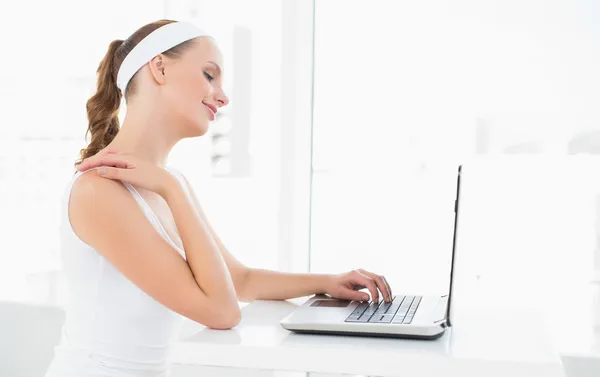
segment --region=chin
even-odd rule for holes
[[[198,123],[193,123],[189,124],[189,127],[187,127],[187,137],[195,137],[202,136],[207,133],[207,132],[209,128],[209,123],[207,122],[200,122]]]

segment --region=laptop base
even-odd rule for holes
[[[359,336],[371,337],[390,338],[408,339],[421,340],[434,340],[439,338],[445,333],[446,325],[444,324],[439,325],[443,330],[437,334],[431,336],[425,335],[408,335],[388,333],[379,333],[357,332],[333,331],[305,330],[290,330],[296,333],[302,334],[325,335]]]

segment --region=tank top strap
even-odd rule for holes
[[[173,175],[179,182],[187,196],[191,199],[191,194],[186,180],[183,174],[178,170],[172,167],[167,166],[165,169]]]

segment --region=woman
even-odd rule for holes
[[[373,300],[379,301],[379,291],[387,302],[392,294],[384,278],[368,271],[358,270],[336,275],[283,273],[250,268],[242,264],[229,253],[211,227],[189,183],[178,171],[166,166],[168,154],[180,139],[204,135],[220,107],[230,102],[222,89],[222,56],[211,38],[191,24],[162,20],[142,27],[127,39],[113,41],[98,68],[97,92],[87,102],[90,142],[77,163],[78,171],[66,189],[61,232],[63,265],[69,288],[69,298],[61,342],[46,377],[86,376],[168,376],[169,346],[176,338],[181,315],[213,329],[230,329],[239,323],[241,316],[238,300],[272,299],[279,300],[321,293],[349,300],[370,300],[367,292],[356,290],[367,287]],[[118,120],[118,110],[123,95],[127,104],[127,112],[121,129]]]

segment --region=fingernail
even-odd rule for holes
[[[107,171],[106,167],[100,167],[99,170],[99,174],[102,175],[106,175]]]
[[[363,300],[368,301],[369,300],[369,296],[368,295],[364,295],[366,296],[363,296]]]

